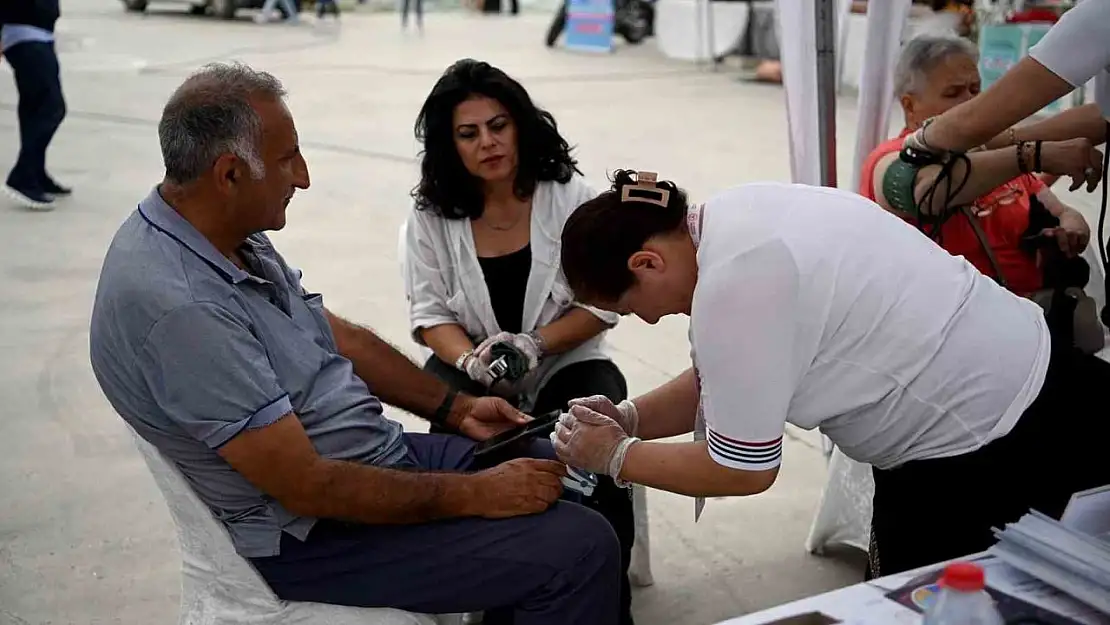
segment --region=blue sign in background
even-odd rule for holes
[[[565,35],[565,44],[567,48],[580,50],[610,52],[613,46],[614,16],[613,0],[568,0],[568,18]]]
[[[1050,24],[1004,24],[983,26],[979,36],[980,57],[979,68],[983,90],[985,90],[1028,54],[1028,50],[1040,40],[1050,28]],[[1042,109],[1039,115],[1050,115],[1060,112],[1064,107],[1065,98],[1061,98]]]

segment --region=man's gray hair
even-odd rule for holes
[[[895,95],[899,96],[916,92],[923,88],[930,72],[950,57],[957,55],[965,55],[978,62],[978,48],[966,39],[951,35],[920,35],[906,43],[901,52],[895,71]]]
[[[214,63],[206,65],[186,79],[172,95],[164,108],[158,127],[158,132],[167,179],[178,184],[185,184],[195,181],[209,169],[220,155],[231,153],[247,162],[254,179],[264,176],[264,165],[259,155],[262,126],[260,117],[251,104],[251,98],[281,99],[287,94],[280,81],[269,73],[238,63]]]

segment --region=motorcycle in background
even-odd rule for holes
[[[654,34],[654,8],[649,0],[615,0],[614,13],[614,33],[621,36],[630,44],[638,44]],[[546,45],[552,48],[566,27],[568,16],[568,0],[561,5],[547,33],[546,40]]]

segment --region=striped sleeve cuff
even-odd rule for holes
[[[782,437],[768,441],[744,441],[719,434],[711,429],[707,429],[707,435],[708,447],[711,458],[720,465],[736,469],[751,471],[758,471],[772,469],[781,464],[782,446]]]

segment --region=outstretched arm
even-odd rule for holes
[[[1110,0],[1086,0],[1066,12],[1038,44],[1018,63],[989,88],[978,96],[951,109],[939,117],[925,131],[926,142],[934,150],[964,151],[985,143],[1015,124],[1036,113],[1047,105],[1086,83],[1100,71],[1110,65]]]

